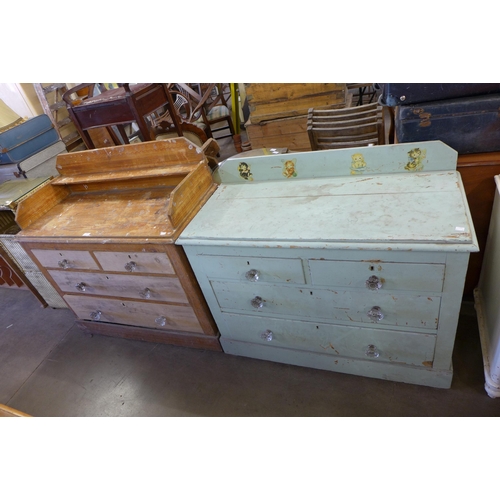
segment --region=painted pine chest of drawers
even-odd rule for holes
[[[184,248],[221,333],[221,344],[226,353],[359,375],[444,388],[450,387],[452,377],[452,354],[469,254],[479,250],[460,177],[456,169],[457,153],[440,142],[420,143],[228,159],[216,172],[218,189],[181,234],[176,243]]]
[[[221,350],[216,326],[182,248],[173,244],[178,235],[216,188],[208,162],[201,150],[184,138],[97,149],[59,155],[56,166],[61,175],[18,205],[16,219],[22,230],[15,238],[36,263],[77,317],[77,325],[88,332],[206,349]]]

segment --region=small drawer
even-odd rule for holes
[[[96,270],[100,268],[90,253],[86,251],[60,250],[51,250],[33,249],[32,252],[44,267],[49,268],[72,269],[81,269]]]
[[[81,272],[73,272],[54,270],[49,270],[50,274],[63,292],[80,293],[87,295],[101,295],[158,301],[188,303],[188,300],[179,280],[175,277],[165,277],[145,276],[129,274],[112,274]]]
[[[146,327],[167,330],[174,330],[204,333],[191,307],[170,305],[158,303],[136,302],[128,300],[112,299],[96,297],[87,297],[79,295],[64,295],[64,298],[70,307],[80,319],[96,321],[96,322],[113,323]]]
[[[226,338],[273,347],[280,347],[303,351],[308,351],[350,358],[409,364],[413,365],[431,367],[433,362],[436,339],[435,335],[377,329],[360,328],[325,324],[312,322],[292,321],[269,318],[256,318],[252,316],[225,314],[223,316],[226,327],[221,333],[221,339]]]
[[[205,255],[200,257],[206,273],[209,278],[229,279],[240,280],[247,282],[269,282],[292,283],[302,284],[305,283],[304,273],[301,259],[295,259],[248,257],[210,256]]]
[[[443,288],[445,265],[441,264],[397,263],[376,261],[372,262],[315,260],[309,260],[309,267],[313,284],[324,286],[364,288],[371,290],[387,290],[394,291],[401,290],[429,292],[441,292]]]
[[[440,296],[411,293],[375,293],[371,291],[317,289],[295,286],[285,286],[265,284],[252,284],[233,282],[212,281],[211,285],[221,310],[225,312],[241,312],[265,316],[292,316],[307,319],[323,319],[328,321],[398,327],[437,330],[441,300]]]
[[[172,274],[175,274],[171,262],[165,253],[155,253],[107,252],[101,252],[97,251],[93,253],[105,271],[111,271],[137,273]]]

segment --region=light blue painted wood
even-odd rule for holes
[[[259,318],[252,316],[224,313],[223,318],[227,326],[228,333],[224,337],[235,340],[254,343],[267,347],[278,347],[308,351],[364,360],[375,360],[379,363],[388,362],[406,363],[422,367],[433,363],[436,336],[431,334],[420,334],[383,329],[371,330],[368,334],[365,328],[327,324],[318,322],[294,321],[265,317]]]
[[[401,174],[302,180],[289,184],[279,181],[263,183],[221,185],[183,232],[178,240],[180,244],[211,244],[216,245],[362,249],[367,248],[386,250],[411,250],[434,251],[446,244],[449,251],[477,252],[477,242],[462,188],[456,188],[460,184],[458,171],[406,175]]]
[[[177,242],[183,246],[220,331],[222,347],[227,353],[373,377],[445,388],[451,385],[453,348],[469,254],[479,249],[460,175],[456,170],[456,152],[441,143],[431,143],[363,148],[363,165],[353,165],[355,150],[338,150],[297,154],[298,159],[293,166],[283,164],[291,156],[251,157],[252,180],[237,168],[241,159],[227,160],[219,170],[221,185],[183,232]],[[365,280],[378,273],[382,286],[379,290],[368,290]],[[425,157],[420,162],[407,160],[412,149],[425,149]],[[378,353],[376,360],[360,353],[361,347],[372,346]],[[250,268],[261,272],[261,279],[251,283],[245,276]],[[377,305],[384,317],[371,318],[366,314]],[[259,336],[268,330],[275,332],[274,343]]]
[[[268,258],[237,256],[239,257],[217,256],[206,256],[203,260],[206,275],[212,278],[224,278],[263,283],[261,282],[305,283],[305,278],[301,258]]]
[[[313,284],[326,286],[367,288],[372,290],[375,294],[381,291],[412,290],[417,291],[442,292],[445,266],[437,264],[418,264],[383,262],[367,262],[312,260],[308,261]],[[376,279],[367,284],[371,276]]]
[[[344,373],[361,376],[421,385],[444,389],[450,388],[453,374],[452,370],[437,370],[400,363],[379,363],[375,360],[371,361],[301,350],[276,347],[247,342],[241,342],[225,338],[220,338],[221,344],[225,353],[271,361]]]
[[[414,329],[436,331],[438,324],[440,301],[440,296],[428,294],[422,295],[407,292],[391,293],[375,293],[363,290],[330,289],[234,282],[210,281],[221,311],[235,311],[262,316],[300,317],[304,319],[320,319],[348,324],[360,324],[377,327],[409,327]],[[374,306],[380,307],[383,317],[380,321],[374,321],[367,315]],[[262,306],[258,309],[252,305],[252,300],[256,297],[262,298]]]
[[[440,141],[423,142],[342,149],[267,155],[244,158],[229,158],[215,171],[215,180],[220,183],[247,183],[286,179],[289,183],[298,180],[324,177],[377,175],[391,173],[411,173],[441,170],[456,170],[458,153]]]

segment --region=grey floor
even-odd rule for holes
[[[472,302],[463,302],[454,353],[454,376],[451,388],[446,390],[354,376],[233,356],[221,353],[87,334],[74,325],[74,314],[68,309],[42,308],[30,291],[0,287],[0,403],[38,417],[132,416],[195,417],[260,416],[377,417],[500,416],[500,399],[491,399],[484,390],[484,374],[475,311]],[[226,148],[224,156],[232,152]]]

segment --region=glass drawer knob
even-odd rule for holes
[[[377,276],[373,275],[366,280],[366,286],[371,290],[377,290],[381,288],[382,288],[382,284],[381,280]]]
[[[384,315],[379,306],[374,306],[369,310],[367,314],[369,318],[375,321],[379,321],[383,319]]]
[[[86,291],[86,284],[82,282],[75,284],[75,288],[79,291],[83,292]]]
[[[101,318],[102,312],[99,310],[97,310],[90,313],[90,315],[91,319],[95,321],[99,321]]]
[[[148,288],[146,288],[140,292],[139,291],[139,295],[143,298],[147,299],[151,298],[151,290]]]
[[[266,332],[261,333],[261,338],[264,340],[269,342],[273,340],[273,332],[269,330],[264,331]]]
[[[252,269],[245,273],[245,275],[246,279],[253,282],[257,281],[260,279],[260,275],[259,271],[255,270],[256,269]]]
[[[61,268],[66,269],[71,267],[69,261],[66,259],[62,259],[64,260],[58,261],[58,266]]]
[[[161,316],[155,319],[155,323],[160,326],[163,327],[165,326],[167,322],[167,318],[163,316]]]
[[[371,344],[372,345],[368,345],[366,350],[365,353],[367,357],[372,358],[377,358],[380,356],[380,352],[378,350],[376,346]]]
[[[259,309],[263,308],[264,304],[264,300],[261,297],[257,296],[251,300],[251,304],[254,308]]]
[[[127,271],[131,272],[136,270],[137,266],[136,262],[132,261],[130,261],[124,266]]]

